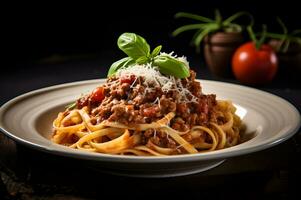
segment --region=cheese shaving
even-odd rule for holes
[[[183,87],[182,82],[181,84],[181,79],[178,79],[172,76],[165,76],[161,74],[156,66],[151,66],[151,64],[141,65],[137,64],[126,68],[122,68],[117,71],[116,76],[117,77],[125,77],[123,76],[129,77],[134,74],[136,78],[134,82],[136,82],[138,78],[139,77],[143,77],[144,80],[143,85],[147,87],[145,88],[144,92],[144,96],[147,93],[152,92],[156,90],[155,87],[160,87],[164,93],[165,92],[171,91],[173,90],[178,92],[179,96],[179,98],[175,100],[178,102],[184,102],[186,103],[191,102],[195,102],[197,103],[198,98],[193,95],[187,88]],[[166,54],[172,56],[172,52],[171,54]],[[133,83],[132,86],[130,87],[133,87]]]

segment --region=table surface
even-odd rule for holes
[[[18,144],[0,133],[0,198],[9,199],[30,199],[34,198],[49,199],[89,199],[100,198],[104,196],[115,197],[129,197],[133,198],[154,197],[160,196],[173,197],[186,197],[223,199],[229,197],[236,198],[247,197],[251,199],[262,197],[270,197],[276,199],[288,199],[296,197],[298,190],[298,183],[300,179],[301,135],[300,129],[292,138],[281,144],[266,150],[246,155],[228,159],[221,165],[211,170],[202,173],[180,177],[170,178],[133,178],[104,174],[88,167],[86,163],[70,158],[65,158],[36,151]],[[102,78],[106,76],[107,67],[112,61],[92,56],[87,58],[75,59],[68,59],[57,57],[35,63],[31,63],[9,67],[1,74],[0,95],[0,105],[12,98],[26,92],[36,89],[57,84],[75,81]],[[272,83],[256,88],[270,92],[284,98],[301,110],[301,93],[299,81],[294,74],[290,77],[280,74]],[[196,59],[190,63],[198,73],[198,78],[237,83],[234,79],[229,78],[225,79],[212,76],[207,68]]]

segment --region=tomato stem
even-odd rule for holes
[[[264,42],[265,42],[267,30],[267,27],[264,23],[262,26],[262,34],[259,40],[257,45],[258,45],[257,49],[259,49]]]
[[[262,45],[265,41],[267,34],[267,27],[264,23],[262,26],[263,31],[262,29],[262,31],[260,39],[257,39],[256,34],[255,34],[251,25],[247,27],[248,32],[251,39],[254,43],[257,50],[259,50]]]
[[[252,25],[249,25],[247,28],[248,33],[251,39],[255,45],[256,49],[258,49],[257,46],[258,41],[257,40],[256,36],[252,28]]]

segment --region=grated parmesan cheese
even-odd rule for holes
[[[153,103],[154,104],[158,104],[158,107],[161,108],[160,101],[159,97],[157,97]]]
[[[198,98],[193,95],[187,88],[183,87],[182,82],[181,84],[181,79],[178,79],[173,76],[166,76],[161,74],[156,66],[151,66],[151,64],[140,65],[136,64],[138,65],[134,65],[127,68],[122,68],[118,70],[115,76],[118,77],[125,77],[123,76],[129,77],[134,74],[136,78],[130,87],[133,88],[139,76],[144,78],[144,86],[146,86],[145,90],[144,91],[144,95],[147,93],[154,91],[156,87],[160,87],[161,88],[163,92],[173,91],[177,91],[179,94],[180,98],[175,100],[178,102],[183,102],[187,103],[189,102],[193,102],[197,103]],[[161,53],[162,55],[166,55],[174,57],[182,61],[183,62],[187,63],[187,67],[189,64],[184,56],[179,58],[172,54],[174,53],[172,52],[169,54],[165,53]]]

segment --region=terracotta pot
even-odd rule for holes
[[[277,55],[279,64],[279,75],[284,77],[295,78],[299,78],[301,74],[301,45],[297,43],[290,43],[289,48],[288,46],[288,51],[284,53],[282,52],[278,52]],[[269,43],[269,45],[273,47],[276,51],[278,49],[281,44],[281,42],[282,41],[273,39]]]
[[[205,60],[207,65],[212,73],[217,76],[222,77],[230,77],[232,74],[231,68],[231,64],[232,56],[237,48],[244,42],[243,37],[241,33],[234,32],[232,33],[219,32],[207,36],[204,41],[204,48]]]

